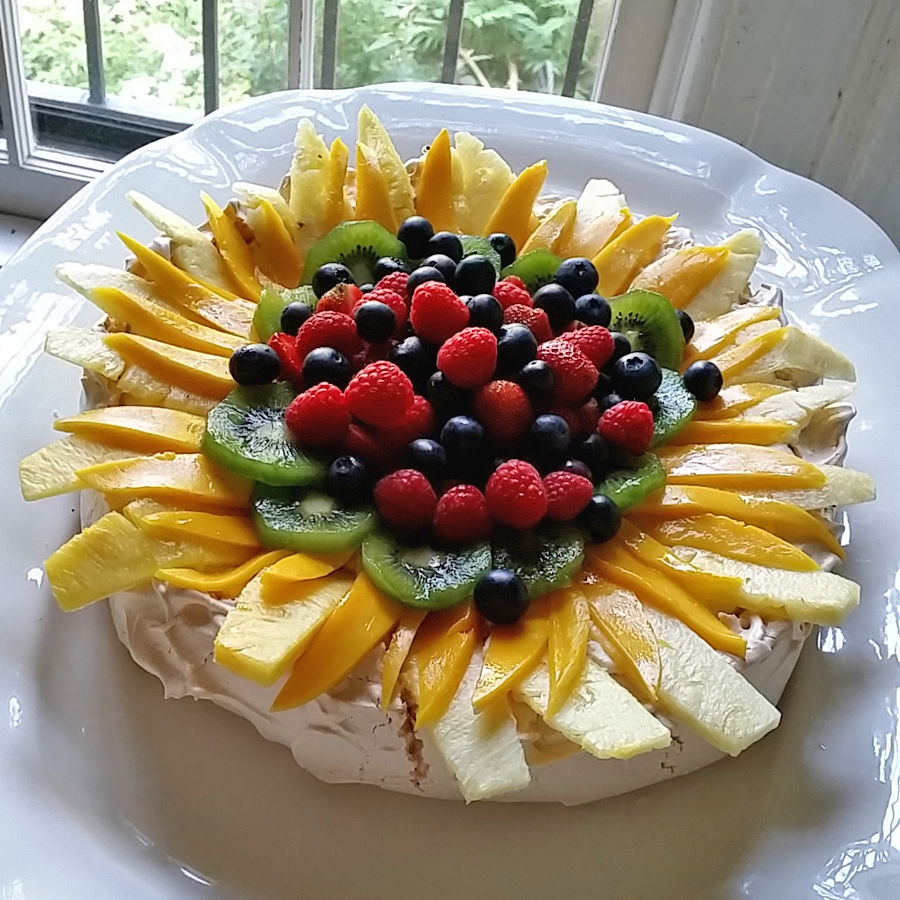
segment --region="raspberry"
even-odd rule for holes
[[[608,329],[601,326],[588,326],[580,329],[564,333],[561,338],[578,348],[595,366],[599,371],[613,355],[614,341]]]
[[[301,327],[296,340],[297,353],[301,362],[312,349],[319,347],[330,347],[341,353],[349,359],[362,349],[362,344],[356,332],[355,324],[351,316],[342,312],[326,311],[312,315]]]
[[[450,489],[438,499],[434,515],[434,531],[438,538],[449,544],[462,545],[484,540],[490,535],[492,528],[492,521],[484,495],[473,485],[461,484]]]
[[[538,309],[520,304],[516,304],[505,309],[504,314],[504,324],[518,323],[526,325],[533,333],[538,344],[551,340],[554,335],[546,312],[542,309]]]
[[[467,326],[469,317],[468,308],[447,285],[439,282],[427,282],[416,288],[412,300],[410,315],[410,321],[416,334],[424,340],[439,345]]]
[[[278,332],[269,339],[268,344],[277,354],[281,363],[279,378],[299,385],[302,379],[302,369],[301,362],[296,349],[296,339],[286,333]]]
[[[346,452],[360,457],[366,462],[378,468],[384,469],[388,467],[391,457],[387,447],[380,443],[369,430],[358,425],[351,424],[347,431],[342,447]]]
[[[367,344],[361,355],[362,364],[361,368],[370,363],[373,362],[387,359],[391,351],[395,345],[393,341],[388,340],[379,343]]]
[[[316,312],[333,311],[349,314],[362,295],[360,290],[356,285],[340,283],[325,293],[319,300],[316,306]]]
[[[644,453],[648,448],[653,435],[653,415],[647,404],[639,401],[622,401],[604,412],[597,425],[597,431],[602,437],[636,455]]]
[[[578,413],[574,409],[567,407],[556,406],[550,408],[547,412],[549,414],[558,416],[564,420],[568,426],[571,435],[578,435],[580,427],[580,419]]]
[[[388,288],[377,287],[367,294],[361,296],[354,306],[353,311],[354,315],[360,305],[368,301],[380,302],[388,306],[394,314],[397,325],[397,334],[403,330],[407,320],[408,314],[407,303],[398,292]]]
[[[386,288],[395,292],[407,303],[409,299],[407,285],[409,277],[408,274],[401,272],[393,272],[383,277],[376,285],[376,289]]]
[[[497,361],[497,337],[485,327],[466,328],[449,338],[440,349],[437,355],[437,366],[454,386],[466,389],[472,389],[485,383],[492,377]]]
[[[396,451],[405,450],[408,444],[417,439],[428,436],[433,432],[435,425],[435,416],[433,408],[426,398],[417,395],[402,421],[398,424],[389,428],[381,429],[376,432],[376,440],[385,447]]]
[[[554,385],[553,398],[555,403],[570,406],[582,402],[597,384],[598,370],[584,354],[565,339],[558,338],[538,346],[537,357],[547,362],[554,371]]]
[[[521,305],[531,308],[533,304],[532,298],[522,282],[513,275],[500,281],[494,286],[493,295],[500,303],[504,310],[515,305]]]
[[[367,365],[352,378],[345,393],[350,410],[355,417],[368,424],[379,426],[390,426],[398,424],[403,419],[413,402],[414,394],[410,380],[395,364],[387,361],[377,361]]]
[[[431,485],[423,474],[413,469],[400,469],[385,476],[376,483],[374,490],[375,503],[379,513],[389,525],[406,530],[423,529],[431,525],[437,503],[437,498]]]
[[[558,521],[569,521],[575,518],[587,505],[593,495],[593,489],[592,482],[587,478],[572,472],[562,471],[550,472],[543,480],[548,503],[547,514],[548,518]]]
[[[539,473],[533,466],[522,460],[511,460],[499,465],[487,482],[485,494],[489,509],[496,520],[517,529],[524,530],[534,527],[547,512],[547,499]]]
[[[322,382],[314,386],[298,396],[290,403],[285,413],[286,425],[302,445],[314,448],[324,448],[338,445],[345,437],[350,423],[350,414],[346,400],[340,389],[334,385]]]
[[[491,439],[500,444],[509,444],[523,437],[534,417],[532,406],[526,393],[519,385],[509,381],[498,380],[485,385],[476,392],[473,403],[473,412]]]
[[[594,433],[600,416],[600,412],[598,402],[593,397],[575,411],[578,419],[578,428],[572,433],[584,436]]]
[[[526,285],[524,281],[517,276],[513,275],[509,275],[503,280],[516,286],[526,291],[528,290]]]

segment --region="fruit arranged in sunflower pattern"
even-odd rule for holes
[[[523,788],[530,779],[509,704],[522,702],[571,743],[600,758],[626,758],[667,745],[671,735],[655,711],[692,728],[720,750],[735,755],[776,726],[780,714],[728,661],[747,650],[728,613],[816,623],[837,623],[858,603],[858,586],[819,567],[823,555],[844,556],[821,510],[872,498],[872,482],[860,472],[808,462],[790,449],[852,390],[852,363],[819,339],[781,321],[778,308],[749,302],[749,279],[761,246],[754,232],[740,232],[718,245],[667,249],[672,217],[635,218],[610,182],[590,180],[579,198],[536,206],[547,171],[542,162],[515,173],[472,135],[439,133],[420,160],[406,167],[378,119],[363,108],[354,160],[339,138],[328,147],[309,121],[298,127],[295,156],[283,190],[236,184],[240,201],[222,208],[204,195],[207,223],[200,229],[139,194],[129,199],[168,240],[147,246],[121,234],[134,258],[127,271],[67,263],[58,275],[107,314],[104,331],[65,329],[47,335],[47,352],[79,365],[108,391],[108,405],[54,422],[66,436],[22,461],[19,476],[27,500],[91,487],[110,510],[47,559],[47,580],[67,611],[156,579],[231,601],[214,647],[217,664],[273,690],[273,711],[295,707],[338,685],[375,647],[382,647],[382,705],[411,696],[416,729],[428,729],[469,800]],[[476,726],[489,708],[499,726],[488,736]],[[616,665],[614,678],[589,647],[600,646]]]

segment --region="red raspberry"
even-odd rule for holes
[[[385,447],[395,451],[405,450],[408,444],[417,439],[428,436],[433,432],[435,425],[435,416],[433,408],[426,398],[416,395],[403,420],[397,425],[387,428],[376,430],[376,440]]]
[[[350,422],[350,414],[346,400],[340,389],[334,385],[322,382],[314,386],[295,398],[286,409],[285,418],[287,426],[302,445],[319,449],[338,445],[345,438]]]
[[[538,344],[551,340],[554,336],[546,312],[542,309],[538,309],[520,304],[516,304],[505,309],[504,314],[504,324],[518,323],[526,325],[533,333]]]
[[[367,344],[363,350],[361,358],[363,361],[361,368],[372,362],[387,359],[391,351],[395,345],[393,341],[388,340],[374,344]]]
[[[486,383],[492,377],[497,361],[497,338],[490,330],[480,327],[466,328],[449,338],[441,347],[437,355],[437,366],[454,386],[466,389],[472,389]]]
[[[279,378],[299,385],[302,379],[302,365],[296,349],[296,339],[292,336],[282,332],[277,332],[269,339],[268,344],[277,354],[281,363]]]
[[[422,339],[439,345],[467,326],[469,318],[469,311],[465,304],[446,284],[439,282],[427,282],[416,288],[412,300],[410,315],[410,321],[415,332]]]
[[[377,361],[367,365],[352,378],[345,392],[351,413],[365,423],[382,427],[396,425],[403,419],[413,402],[414,394],[410,380],[395,364],[388,361]]]
[[[386,288],[395,292],[407,303],[409,299],[407,287],[409,275],[402,272],[393,272],[383,277],[376,285],[376,289]]]
[[[391,461],[391,453],[385,445],[379,442],[369,429],[352,423],[348,429],[343,444],[343,449],[348,453],[358,456],[368,463],[380,469],[388,468]]]
[[[408,315],[407,303],[399,293],[387,288],[378,287],[367,294],[361,296],[354,306],[353,311],[354,315],[360,305],[368,301],[380,302],[388,306],[394,314],[397,325],[397,332],[402,331],[406,323]]]
[[[549,474],[543,479],[543,483],[548,503],[547,514],[548,518],[558,521],[569,521],[575,518],[587,505],[593,494],[593,486],[589,479],[572,472],[562,471],[557,471]]]
[[[340,283],[328,291],[317,301],[316,312],[333,311],[349,314],[355,304],[363,294],[356,285]]]
[[[326,311],[316,313],[304,322],[298,333],[296,341],[297,353],[301,363],[310,350],[320,347],[330,347],[341,353],[349,359],[362,349],[362,343],[357,334],[355,324],[351,316],[342,312]]]
[[[493,295],[500,303],[504,310],[515,305],[522,305],[530,308],[534,305],[531,296],[520,280],[513,275],[498,282],[492,291]]]
[[[653,415],[647,404],[639,401],[622,401],[604,412],[597,425],[597,431],[602,437],[636,455],[644,453],[648,448],[653,435]]]
[[[503,280],[516,286],[522,289],[528,291],[527,287],[525,283],[522,279],[517,276],[513,275],[508,275]]]
[[[532,406],[526,393],[519,385],[509,381],[498,380],[489,383],[478,390],[474,396],[473,411],[476,418],[482,425],[489,437],[499,444],[508,444],[523,438],[534,417]]]
[[[400,469],[385,476],[376,483],[374,490],[375,503],[379,513],[389,525],[407,530],[428,528],[432,522],[437,502],[437,498],[431,485],[423,474],[413,469]]]
[[[576,346],[599,370],[605,365],[612,356],[614,348],[614,341],[608,329],[602,326],[588,326],[580,329],[564,333],[560,338]]]
[[[555,403],[570,406],[581,403],[596,386],[598,378],[598,370],[590,360],[579,350],[566,340],[558,338],[537,346],[537,357],[547,362],[554,371],[554,387],[553,398]]]
[[[486,486],[485,494],[489,509],[495,519],[514,528],[522,530],[532,528],[543,518],[547,511],[547,499],[539,473],[532,465],[522,460],[510,460],[500,465],[490,477]]]
[[[593,397],[575,411],[579,420],[577,430],[573,433],[586,436],[594,432],[600,417],[599,405],[595,399]]]
[[[492,528],[492,521],[484,495],[474,485],[461,484],[450,489],[438,499],[434,515],[434,531],[439,539],[453,545],[463,545],[484,540],[490,535]]]

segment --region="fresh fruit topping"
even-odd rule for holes
[[[606,327],[610,325],[612,313],[609,303],[600,295],[593,293],[587,293],[577,298],[575,302],[576,308],[576,319],[589,326],[597,326]]]
[[[351,412],[355,417],[368,424],[383,427],[397,425],[402,421],[413,402],[414,394],[412,385],[408,377],[394,363],[384,360],[371,363],[353,376],[346,390],[346,397]]]
[[[469,312],[464,302],[445,284],[434,282],[427,282],[414,290],[409,320],[418,337],[435,344],[441,344],[467,326],[469,318]]]
[[[366,283],[359,286],[360,293],[364,295],[370,293],[374,288],[374,284],[370,283]]]
[[[395,273],[407,273],[407,267],[403,260],[393,257],[382,257],[375,262],[372,272],[374,282],[378,283],[383,279]]]
[[[430,252],[429,241],[434,235],[433,227],[428,220],[420,216],[414,216],[407,219],[400,224],[397,234],[398,239],[402,242],[406,249],[408,257],[414,260],[423,258]]]
[[[286,306],[282,312],[280,322],[280,331],[292,336],[296,336],[300,328],[313,313],[312,307],[301,301],[294,301]]]
[[[357,333],[355,324],[351,316],[340,312],[326,311],[312,316],[301,326],[297,336],[297,352],[301,362],[312,349],[320,347],[330,347],[350,359],[363,348]]]
[[[332,462],[326,477],[326,487],[329,493],[344,505],[357,505],[369,499],[371,493],[372,483],[371,472],[364,460],[354,455],[343,455],[335,458]]]
[[[529,607],[529,598],[524,582],[513,571],[506,569],[492,569],[481,576],[474,588],[474,603],[479,612],[489,621],[498,625],[509,625],[518,621]]]
[[[430,527],[432,522],[437,500],[434,490],[426,477],[420,472],[414,469],[399,469],[381,478],[376,484],[374,490],[375,503],[379,513],[388,524],[401,530],[416,531]]]
[[[552,396],[555,380],[553,371],[549,364],[543,360],[533,360],[522,367],[517,377],[518,383],[535,402],[548,402]]]
[[[551,326],[556,333],[560,332],[574,320],[576,311],[575,302],[571,293],[562,285],[554,283],[549,283],[538,289],[534,295],[534,306],[545,311],[549,319]]]
[[[290,431],[303,445],[318,449],[339,445],[344,438],[350,423],[350,415],[347,403],[341,390],[333,384],[323,382],[311,387],[292,401],[285,412],[285,421]]]
[[[598,433],[609,442],[623,448],[632,454],[639,455],[646,451],[653,436],[653,415],[646,403],[638,401],[626,400],[602,413],[597,427]]]
[[[463,247],[459,236],[451,232],[445,231],[438,231],[428,240],[428,254],[433,255],[439,254],[447,256],[455,263],[459,263],[463,257]]]
[[[343,449],[349,453],[360,457],[367,463],[376,467],[383,468],[390,455],[388,449],[380,445],[372,432],[366,428],[352,423],[348,430]]]
[[[346,387],[351,377],[351,366],[349,360],[342,354],[330,347],[318,347],[309,351],[304,358],[302,366],[302,379],[305,385],[309,387],[326,381],[342,389]]]
[[[407,293],[411,298],[417,288],[423,284],[431,282],[444,283],[446,280],[441,272],[437,268],[430,266],[421,266],[411,273],[407,281]]]
[[[556,283],[563,287],[574,297],[590,294],[596,289],[598,282],[598,271],[590,259],[579,257],[573,257],[563,261],[558,268],[555,279]]]
[[[353,284],[339,283],[322,295],[315,307],[316,312],[330,311],[351,314],[353,308],[362,295],[362,290]]]
[[[534,359],[538,348],[537,340],[529,328],[524,325],[515,323],[503,326],[498,342],[497,351],[497,374],[503,376],[515,376],[526,364]]]
[[[488,236],[488,240],[493,249],[497,252],[500,258],[502,268],[506,268],[514,263],[517,251],[515,243],[510,235],[503,233],[493,233]]]
[[[467,472],[478,465],[483,451],[484,441],[484,430],[481,424],[469,416],[459,415],[449,419],[441,429],[440,442],[446,451],[451,471],[456,473]]]
[[[488,294],[493,290],[496,280],[496,271],[491,261],[484,256],[475,254],[463,257],[456,267],[452,282],[455,288],[459,293],[473,295],[484,293]]]
[[[339,284],[354,284],[353,275],[347,267],[341,264],[332,262],[324,264],[315,271],[312,277],[312,287],[317,298],[321,298]]]
[[[377,287],[390,290],[396,293],[406,302],[410,299],[407,291],[409,276],[405,271],[398,271],[387,275],[378,281]]]
[[[554,402],[563,405],[575,405],[583,402],[596,386],[598,378],[597,368],[577,347],[565,340],[558,338],[540,345],[537,349],[537,356],[550,365],[554,374]]]
[[[698,400],[705,401],[713,399],[721,391],[723,384],[723,379],[721,371],[713,362],[704,360],[693,363],[688,367],[683,374],[684,385]]]
[[[464,545],[485,540],[491,533],[492,521],[486,500],[482,492],[472,485],[463,484],[452,487],[439,498],[434,515],[434,530],[437,537],[443,542],[453,545]]]
[[[281,320],[282,313],[287,305],[297,302],[301,302],[312,310],[316,307],[316,299],[311,287],[306,284],[295,289],[283,289],[270,285],[264,288],[260,296],[260,300],[253,314],[253,326],[259,339],[264,342],[268,342],[272,335],[282,329]]]
[[[476,392],[473,402],[473,412],[491,439],[498,444],[506,445],[522,439],[525,435],[533,418],[533,408],[522,386],[509,381],[498,380],[488,383]]]
[[[354,319],[359,337],[366,342],[373,343],[384,341],[393,334],[397,326],[397,321],[393,311],[385,304],[376,300],[365,299],[354,311]]]
[[[684,337],[686,343],[690,342],[694,335],[695,331],[695,326],[693,320],[688,313],[680,309],[675,311],[676,312]]]
[[[452,283],[455,275],[457,262],[448,255],[439,253],[434,253],[421,262],[421,268],[431,268],[436,269],[441,273],[443,281],[448,284]]]
[[[575,411],[579,423],[573,433],[580,436],[585,436],[595,433],[598,422],[601,415],[598,402],[593,397]]]
[[[504,319],[504,311],[499,301],[489,293],[482,293],[472,297],[466,302],[469,313],[469,326],[486,328],[496,335],[500,334]]]
[[[329,263],[341,264],[352,273],[351,281],[359,285],[377,281],[373,273],[375,262],[384,257],[402,258],[404,254],[404,245],[378,223],[370,220],[361,220],[341,223],[333,228],[320,240],[311,247],[307,255],[301,283],[310,284],[316,271],[322,266]],[[318,297],[324,292],[316,292]]]
[[[458,414],[465,412],[468,408],[470,396],[468,392],[451,384],[442,372],[437,371],[430,376],[426,390],[427,396],[439,418],[446,419]]]
[[[532,465],[522,460],[511,460],[500,464],[488,480],[485,493],[490,511],[496,520],[519,530],[529,529],[533,527],[543,518],[547,511],[547,499],[539,473]]]
[[[618,360],[613,366],[612,379],[617,393],[626,399],[647,401],[656,392],[662,382],[662,374],[659,366],[650,355],[640,351],[627,354]]]
[[[557,471],[568,472],[584,477],[590,481],[593,477],[593,474],[588,466],[579,459],[570,458],[565,460]]]
[[[278,378],[299,385],[302,379],[302,371],[301,362],[296,349],[296,339],[283,332],[277,332],[269,338],[268,344],[278,355],[280,363],[280,370]]]
[[[561,339],[570,343],[581,351],[594,365],[598,370],[602,369],[613,355],[614,347],[614,340],[610,332],[604,326],[589,326],[561,335]]]
[[[592,543],[602,543],[609,540],[616,535],[621,524],[621,513],[615,501],[603,494],[597,494],[590,499],[579,518],[579,522],[588,532]]]
[[[567,453],[571,440],[571,429],[569,423],[562,416],[554,414],[544,414],[537,417],[530,427],[528,437],[528,447],[530,455],[543,465],[551,465],[557,463]]]
[[[246,345],[237,349],[232,355],[229,364],[229,371],[234,381],[243,386],[264,385],[269,383],[278,377],[281,367],[280,359],[276,351],[267,345],[259,343]]]
[[[547,517],[556,521],[569,521],[575,518],[587,505],[593,495],[593,486],[591,481],[588,477],[568,471],[554,471],[544,477],[543,483],[548,502]]]
[[[558,256],[545,249],[537,249],[524,254],[501,273],[505,279],[511,276],[515,276],[521,280],[523,286],[532,294],[544,285],[553,282],[562,260]]]
[[[436,365],[434,352],[418,337],[413,335],[406,338],[390,351],[388,359],[393,362],[406,374],[417,389],[421,389],[434,371]]]
[[[531,307],[533,303],[531,296],[519,279],[513,276],[504,279],[497,283],[492,290],[493,295],[505,310],[513,306],[522,306]]]
[[[513,570],[524,582],[529,598],[534,599],[570,584],[581,568],[584,558],[584,533],[577,528],[564,525],[551,525],[518,534],[500,536],[493,540],[493,568]]]
[[[452,384],[465,389],[472,389],[486,383],[494,373],[497,360],[497,337],[486,328],[468,327],[450,337],[441,347],[437,356],[437,365]]]
[[[390,308],[394,314],[399,332],[406,323],[408,315],[408,305],[401,293],[380,284],[364,298],[366,302],[381,302]],[[358,302],[354,308],[354,314],[361,304]]]
[[[611,303],[612,313],[611,330],[623,333],[628,339],[632,350],[643,351],[652,356],[662,368],[678,369],[684,351],[685,341],[683,331],[674,307],[664,296],[648,291],[634,290],[615,298]]]
[[[506,308],[503,314],[503,320],[505,324],[512,324],[516,323],[524,325],[531,330],[538,344],[551,340],[554,336],[550,321],[544,309],[535,308],[521,304],[516,304]]]
[[[437,484],[445,477],[447,469],[447,455],[445,449],[436,441],[426,438],[418,438],[409,444],[406,461],[409,467],[422,473],[433,484]]]
[[[688,390],[682,378],[677,372],[664,368],[661,372],[661,383],[655,394],[648,402],[654,414],[654,433],[651,446],[657,446],[671,440],[690,422],[697,408],[697,400]]]
[[[430,434],[434,431],[435,423],[435,412],[430,402],[424,396],[416,395],[413,400],[404,417],[399,424],[390,427],[387,431],[394,443],[405,445],[411,441]]]
[[[509,274],[502,280],[513,285],[527,292],[528,289],[525,283],[521,278],[514,274]]]
[[[615,392],[611,392],[598,400],[598,407],[601,415],[607,410],[612,408],[622,402],[625,399]]]
[[[460,238],[463,248],[463,259],[474,256],[479,256],[487,259],[490,263],[494,270],[495,282],[499,275],[502,265],[500,257],[496,250],[492,246],[487,238],[479,235],[461,235]]]
[[[573,445],[572,452],[576,459],[584,463],[590,470],[594,481],[602,478],[608,470],[611,460],[611,448],[605,439],[598,434],[592,434]]]
[[[620,332],[616,331],[609,331],[613,340],[613,352],[605,367],[606,372],[610,374],[615,363],[621,358],[629,353],[633,352],[631,344],[628,338]]]
[[[666,481],[666,471],[659,459],[652,453],[646,453],[634,461],[634,468],[620,469],[607,473],[595,486],[595,493],[603,494],[613,499],[621,512],[639,504],[651,494],[665,487]]]

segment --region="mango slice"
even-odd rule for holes
[[[782,393],[789,392],[788,388],[782,386],[760,383],[743,383],[723,388],[719,395],[711,400],[698,403],[694,416],[694,420],[703,420],[716,421],[733,418],[747,409],[753,407],[771,397]]]
[[[750,277],[754,269],[762,248],[762,240],[758,232],[749,228],[733,234],[720,243],[730,251],[725,267],[707,286],[700,290],[684,309],[696,323],[720,316],[733,308],[736,303],[748,290]]]
[[[406,660],[418,629],[427,614],[427,611],[407,608],[403,613],[392,634],[382,662],[381,708],[386,710],[392,701],[399,675]]]
[[[822,465],[820,468],[826,480],[825,485],[817,489],[801,489],[791,488],[780,490],[742,492],[744,499],[765,500],[770,499],[809,510],[816,510],[851,505],[869,501],[875,498],[875,482],[868,474],[840,466]]]
[[[369,652],[396,624],[402,615],[403,607],[376,589],[365,574],[359,574],[347,594],[314,636],[294,666],[293,670],[272,704],[272,711],[280,711],[302,705],[329,690],[345,678]]]
[[[785,422],[774,419],[766,419],[741,417],[717,421],[694,420],[688,423],[675,435],[669,440],[672,445],[697,444],[719,444],[723,443],[740,444],[753,444],[763,446],[788,443],[796,438],[798,431],[797,425],[791,422]]]
[[[583,257],[593,259],[606,244],[631,225],[631,215],[626,206],[626,198],[613,183],[604,179],[589,179],[577,201],[576,214],[572,233],[568,242],[560,248],[559,254],[562,258]]]
[[[302,260],[294,241],[291,229],[269,199],[256,197],[247,202],[253,204],[247,209],[245,214],[253,234],[253,240],[250,245],[254,265],[270,281],[288,288],[294,288],[299,284],[302,272]],[[288,216],[290,211],[285,207]]]
[[[709,359],[733,344],[739,333],[749,326],[761,322],[775,320],[780,316],[780,310],[775,306],[755,306],[745,305],[705,322],[695,323],[695,333],[686,348],[683,360],[684,369],[694,361]]]
[[[630,285],[630,289],[649,290],[663,295],[677,308],[683,308],[726,267],[731,251],[726,247],[690,246],[667,254],[641,271]]]
[[[181,511],[163,510],[143,514],[137,524],[149,534],[162,540],[190,540],[198,543],[216,546],[229,546],[253,549],[260,548],[255,529],[249,516],[235,516],[193,511]]]
[[[377,117],[367,105],[363,105],[358,114],[358,143],[363,144],[373,152],[379,168],[385,177],[391,199],[395,219],[398,223],[415,214],[415,206],[411,181],[402,158],[397,151],[389,134]]]
[[[258,303],[261,287],[255,272],[252,251],[237,228],[234,222],[208,194],[201,192],[201,198],[208,217],[208,223],[218,250],[224,261],[239,294]]]
[[[546,714],[553,715],[560,710],[581,678],[585,666],[590,624],[589,610],[585,596],[578,588],[567,588],[555,592],[556,596],[551,598],[552,610],[549,617],[548,645],[547,654],[549,677],[549,689]]]
[[[519,256],[537,249],[546,249],[557,254],[560,247],[568,244],[574,227],[577,205],[574,200],[561,202],[555,209],[542,219],[539,225],[528,238]]]
[[[125,368],[125,364],[121,357],[104,344],[102,333],[95,330],[65,327],[50,330],[45,337],[44,351],[49,355],[96,373],[110,380],[115,380],[120,376]]]
[[[370,220],[376,222],[392,234],[397,232],[398,225],[395,216],[387,182],[379,167],[373,152],[364,145],[358,143],[356,149],[356,193],[355,218],[359,220]]]
[[[479,235],[484,233],[484,228],[491,214],[514,179],[513,173],[506,161],[494,150],[486,149],[482,141],[468,132],[457,132],[454,136],[454,146],[451,153],[454,193],[454,203],[459,231],[464,234]]]
[[[344,566],[355,553],[355,548],[331,553],[310,554],[304,553],[292,553],[268,569],[264,574],[262,580],[262,595],[265,602],[279,602],[282,595],[294,582],[323,577]]]
[[[533,207],[547,175],[547,161],[540,161],[522,171],[506,191],[487,223],[483,231],[485,235],[497,232],[502,232],[510,235],[518,248],[524,246],[532,229]]]
[[[421,163],[415,195],[415,202],[417,214],[426,218],[432,223],[435,231],[457,231],[453,186],[450,138],[447,129],[442,129],[430,145]]]
[[[612,297],[624,292],[640,270],[644,268],[659,255],[664,237],[675,217],[649,216],[623,231],[619,236],[612,240],[594,257],[593,262],[598,271],[599,277],[597,292],[606,297]]]
[[[229,598],[238,596],[253,577],[267,567],[283,557],[287,551],[266,551],[256,555],[234,567],[223,570],[211,571],[183,567],[173,568],[162,568],[155,573],[156,578],[178,587],[185,588]]]
[[[764,379],[746,377],[742,374],[756,362],[766,355],[784,339],[787,333],[787,327],[785,326],[764,333],[727,349],[711,359],[720,370],[725,384],[737,383],[739,379],[759,381]]]

